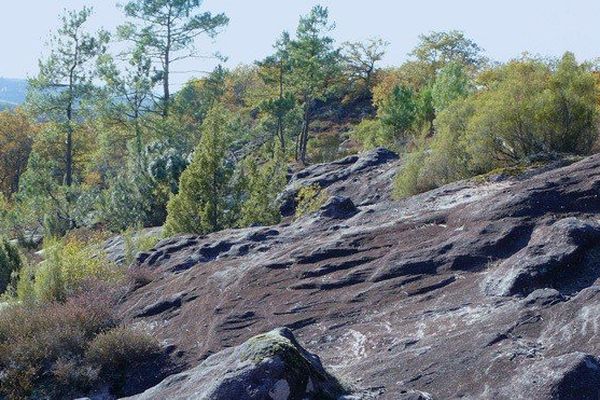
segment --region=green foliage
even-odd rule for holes
[[[295,218],[297,219],[315,212],[319,210],[322,205],[326,202],[329,196],[326,190],[321,188],[318,184],[314,184],[300,188],[296,197],[296,209]]]
[[[10,289],[15,287],[19,273],[24,266],[24,262],[17,247],[5,239],[0,239],[0,294],[5,292]]]
[[[73,154],[75,126],[78,118],[88,110],[89,101],[94,92],[92,81],[96,74],[95,63],[100,55],[106,51],[106,46],[110,38],[107,32],[101,31],[95,34],[91,34],[85,31],[85,27],[92,13],[92,9],[85,6],[82,10],[66,12],[63,16],[61,26],[51,39],[50,44],[51,51],[47,59],[40,61],[39,66],[40,70],[37,77],[29,81],[28,104],[29,109],[41,118],[50,119],[63,125],[65,149],[65,171],[64,182],[66,186],[71,186],[73,182]]]
[[[397,195],[404,196],[430,189],[452,181],[486,173],[494,169],[526,164],[541,155],[556,154],[588,154],[597,135],[597,101],[598,95],[594,76],[585,65],[578,65],[572,54],[566,53],[557,64],[529,58],[515,60],[486,73],[484,89],[463,99],[454,100],[440,113],[436,121],[437,132],[429,144],[412,154],[398,176],[396,184]]]
[[[221,98],[225,92],[225,80],[228,73],[223,67],[219,65],[205,79],[195,79],[187,82],[179,92],[175,96],[173,107],[173,112],[180,118],[191,120],[196,126],[200,126],[209,111]]]
[[[422,173],[425,162],[427,158],[427,154],[426,150],[420,148],[407,155],[404,163],[396,178],[394,185],[395,194],[399,199],[432,189],[434,187],[425,182],[423,182]]]
[[[385,55],[386,49],[389,43],[382,40],[373,38],[363,42],[346,42],[343,49],[342,58],[344,62],[344,71],[349,79],[350,90],[356,97],[365,96],[370,96],[376,72],[376,64],[382,60]]]
[[[242,206],[241,211],[240,226],[248,226],[257,224],[264,225],[270,225],[278,223],[281,217],[277,198],[285,186],[286,182],[287,169],[281,154],[278,150],[276,157],[258,166],[253,158],[248,161],[247,170],[248,181],[247,186],[247,197]]]
[[[236,205],[230,203],[234,189],[233,184],[233,168],[227,159],[231,138],[231,118],[223,107],[217,106],[210,110],[202,126],[202,137],[199,144],[194,153],[191,163],[181,176],[179,193],[172,196],[167,206],[168,214],[165,226],[166,236],[178,233],[194,233],[203,234],[219,230],[232,225],[232,221],[235,217],[231,212]]]
[[[386,135],[379,119],[364,119],[357,125],[356,125],[350,133],[351,138],[360,143],[363,149],[372,149],[377,147],[389,145],[387,136]]]
[[[162,81],[163,88],[162,109],[163,116],[168,116],[171,103],[170,86],[171,67],[173,62],[196,56],[195,39],[202,34],[213,39],[230,20],[222,13],[214,15],[209,12],[198,12],[203,2],[199,0],[130,0],[123,8],[127,17],[136,22],[130,21],[119,28],[119,36],[135,43],[144,43],[148,49],[148,53],[156,63],[162,66],[156,78]]]
[[[449,106],[454,101],[459,98],[467,96],[470,90],[470,83],[468,75],[465,71],[465,67],[461,64],[456,62],[451,62],[441,69],[434,83],[431,91],[432,101],[435,111],[439,113]]]
[[[153,182],[157,185],[157,189],[174,193],[178,193],[179,180],[183,172],[187,167],[189,163],[189,154],[181,143],[174,143],[170,141],[161,141],[155,142],[148,146],[145,151],[145,158],[148,164],[148,172]]]
[[[597,117],[598,90],[595,77],[584,64],[578,64],[573,53],[566,52],[557,65],[556,70],[548,83],[548,88],[543,98],[545,107],[541,113],[543,118],[548,121],[549,129],[553,134],[548,138],[552,151],[572,153],[587,154],[597,137],[596,123]]]
[[[113,264],[108,261],[96,244],[92,243],[85,243],[75,239],[63,241],[49,239],[44,242],[44,259],[37,268],[33,277],[33,297],[40,302],[63,301],[71,294],[78,291],[86,282],[93,280],[110,283],[119,282],[123,277],[123,273]],[[31,279],[25,275],[20,279]]]
[[[421,64],[429,66],[433,78],[440,69],[447,65],[454,62],[474,70],[481,68],[486,64],[487,60],[482,54],[483,50],[473,40],[466,37],[463,32],[455,30],[435,32],[419,36],[419,43],[411,53]]]
[[[291,85],[296,96],[303,108],[303,126],[296,145],[296,159],[305,162],[311,121],[312,121],[311,111],[315,101],[326,97],[331,88],[331,83],[340,75],[340,63],[339,50],[334,47],[334,39],[327,35],[335,26],[329,22],[329,14],[327,8],[316,6],[311,9],[309,14],[301,18],[296,33],[296,38],[287,42],[286,49],[291,69]]]
[[[37,153],[33,153],[30,158],[27,169],[23,175],[20,190],[16,198],[16,202],[22,211],[20,217],[25,225],[41,228],[49,235],[62,235],[74,225],[68,200],[69,189],[58,184],[53,175],[53,171],[56,166],[52,161],[41,158]]]
[[[122,175],[117,177],[111,181],[109,187],[102,193],[101,214],[101,219],[105,223],[107,228],[114,232],[120,231],[132,226],[145,225],[149,223],[151,214],[156,215],[158,208],[153,208],[150,202],[153,197],[153,186],[149,178],[141,174],[136,174],[132,176]]]
[[[413,133],[412,129],[416,120],[417,115],[417,111],[414,93],[410,88],[402,86],[396,86],[392,92],[391,96],[382,104],[378,111],[378,116],[380,120],[386,136],[386,141],[391,144],[397,143],[407,139]]]
[[[152,90],[155,83],[151,76],[152,64],[147,51],[146,42],[137,42],[133,48],[118,57],[120,64],[111,55],[105,54],[99,57],[98,67],[99,73],[106,84],[104,89],[103,108],[108,117],[127,127],[128,131],[133,132],[135,144],[136,165],[141,169],[146,165],[143,158],[144,132],[142,124],[142,118],[152,94]]]

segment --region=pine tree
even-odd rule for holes
[[[203,2],[200,0],[131,0],[124,7],[125,15],[138,23],[129,22],[119,28],[120,36],[136,43],[146,43],[149,53],[160,67],[158,76],[163,84],[162,108],[163,116],[168,116],[171,98],[170,87],[170,78],[173,64],[178,61],[197,56],[198,53],[194,45],[197,38],[203,35],[213,39],[230,20],[222,13],[213,15],[209,12],[198,12]]]
[[[104,31],[93,34],[86,32],[84,28],[92,14],[92,8],[86,7],[81,10],[68,12],[62,18],[62,25],[50,40],[51,52],[48,58],[39,62],[40,71],[36,78],[29,81],[28,106],[39,116],[63,124],[65,132],[65,173],[64,182],[66,186],[71,186],[73,182],[73,137],[75,126],[83,107],[93,91],[93,79],[95,75],[95,62],[106,50],[106,46],[109,40],[109,34]]]
[[[195,150],[191,164],[181,175],[179,193],[171,197],[167,207],[168,214],[165,228],[167,236],[179,233],[190,233],[203,234],[223,229],[231,225],[229,212],[232,207],[228,200],[233,194],[233,167],[227,159],[231,137],[230,123],[227,112],[222,106],[217,105],[209,111],[201,128],[202,134],[201,140]]]
[[[270,160],[259,166],[253,158],[248,161],[247,197],[242,206],[240,224],[242,226],[248,226],[256,224],[265,225],[277,224],[280,220],[281,216],[277,202],[277,198],[283,189],[286,183],[286,166],[282,150],[277,148],[274,157]]]
[[[326,35],[334,29],[334,24],[330,24],[328,10],[321,6],[315,6],[307,16],[301,18],[297,30],[295,39],[290,41],[288,45],[289,59],[291,67],[291,78],[294,91],[303,107],[303,122],[302,129],[296,144],[296,159],[305,164],[310,127],[313,118],[312,113],[315,101],[325,97],[333,81],[340,73],[340,64],[339,49],[334,48],[334,39]]]

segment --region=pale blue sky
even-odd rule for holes
[[[384,64],[398,64],[406,59],[406,54],[416,43],[419,34],[435,30],[459,29],[464,31],[484,48],[490,58],[501,61],[517,56],[523,51],[557,57],[566,50],[574,51],[579,59],[592,59],[600,56],[600,0],[505,0],[501,1],[465,0],[368,0],[205,0],[204,8],[215,12],[224,11],[231,19],[230,25],[214,44],[201,42],[200,46],[209,52],[218,50],[229,57],[228,66],[251,62],[268,54],[275,39],[284,30],[294,30],[300,14],[305,14],[315,3],[329,6],[331,16],[337,26],[334,36],[338,41],[360,40],[370,37],[381,37],[391,43]],[[0,76],[22,78],[35,73],[39,56],[44,53],[44,40],[58,22],[58,16],[63,8],[79,8],[85,5],[93,6],[96,12],[92,25],[113,29],[122,19],[115,0],[0,0]],[[212,69],[214,61],[193,60],[181,64],[176,69],[183,71]],[[182,73],[175,78],[175,86],[189,78],[190,74]]]

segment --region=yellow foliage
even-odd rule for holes
[[[311,214],[319,210],[322,205],[328,200],[328,194],[326,190],[321,188],[317,183],[303,187],[300,189],[296,197],[296,202],[297,204],[295,216],[296,219],[306,215]]]
[[[0,112],[0,192],[8,197],[16,191],[19,178],[26,166],[29,155],[31,151],[33,141],[38,129],[36,124],[32,123],[25,113],[19,110]]]

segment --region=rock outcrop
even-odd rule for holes
[[[517,177],[504,176],[458,182],[414,197],[394,202],[390,194],[393,176],[401,161],[392,153],[380,149],[368,154],[313,167],[296,174],[283,197],[288,214],[294,210],[293,193],[302,185],[316,183],[326,188],[332,198],[315,214],[275,226],[223,231],[205,236],[183,236],[164,240],[152,251],[139,256],[140,267],[154,270],[156,280],[128,295],[120,307],[121,314],[132,323],[144,320],[170,352],[172,360],[185,373],[173,376],[140,398],[154,398],[151,393],[174,393],[172,398],[219,387],[230,380],[266,387],[257,398],[274,399],[290,390],[286,399],[301,399],[303,395],[291,395],[296,379],[287,378],[285,361],[266,371],[261,363],[247,363],[242,355],[253,337],[283,326],[289,329],[351,393],[343,395],[337,388],[330,393],[348,398],[407,399],[599,399],[600,305],[600,154],[569,165],[544,167]],[[320,364],[300,348],[287,330],[266,335],[286,338],[304,359],[300,390],[308,379],[317,384],[315,376],[328,376],[324,382],[338,381],[321,372]]]
[[[201,400],[260,400],[264,399],[281,400],[295,399],[316,400],[335,400],[344,397],[347,391],[337,380],[324,369],[318,357],[308,352],[300,346],[290,330],[284,328],[254,337],[239,346],[223,350],[209,357],[198,366],[190,370],[170,377],[157,386],[129,399],[134,400],[169,399],[174,400],[194,399]]]

